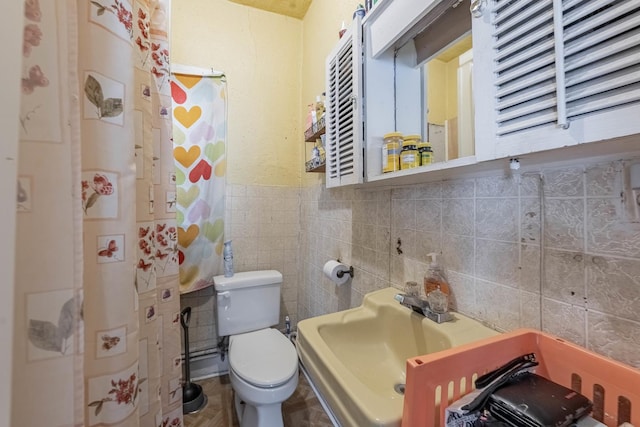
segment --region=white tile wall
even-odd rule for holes
[[[299,319],[358,305],[366,292],[391,285],[401,289],[407,280],[421,281],[427,269],[426,253],[441,252],[453,293],[451,304],[457,310],[475,317],[500,330],[509,330],[520,327],[540,328],[619,360],[640,367],[640,246],[640,225],[627,222],[622,215],[622,172],[624,161],[588,164],[584,166],[542,170],[515,177],[499,176],[424,184],[378,192],[348,189],[332,190],[318,187],[302,189],[301,230],[303,242],[298,307]],[[357,272],[349,291],[334,286],[323,278],[320,270],[322,262],[338,256],[351,260]],[[345,243],[328,224],[336,215],[336,204],[351,206],[350,241]],[[401,254],[397,252],[398,238],[401,242]]]
[[[300,255],[300,189],[270,186],[228,185],[227,190],[225,229],[225,238],[233,240],[235,271],[274,269],[283,273],[283,286],[281,292],[281,321],[278,327],[283,328],[285,315],[289,315],[293,324],[297,323],[298,278]],[[191,352],[216,347],[217,339],[215,323],[215,299],[213,288],[211,287],[181,296],[181,307],[192,306],[192,317],[189,334]]]
[[[233,239],[236,270],[276,269],[284,273],[281,312],[296,320],[359,306],[365,293],[391,285],[401,289],[408,280],[421,282],[428,266],[426,253],[439,252],[453,292],[451,304],[454,309],[477,318],[498,329],[509,330],[519,327],[539,328],[640,368],[640,239],[640,225],[627,222],[622,215],[622,173],[625,160],[530,172],[517,177],[500,176],[423,184],[390,190],[366,191],[349,188],[327,189],[322,186],[295,188],[231,185],[228,192],[227,235]],[[206,290],[182,296],[182,303],[195,305],[192,348],[209,348],[216,341],[212,291]],[[321,273],[324,262],[335,258],[355,267],[355,278],[348,284],[338,288]]]

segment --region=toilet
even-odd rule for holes
[[[214,276],[214,283],[216,297],[217,329],[219,337],[229,336],[229,349],[228,353],[230,381],[235,395],[235,408],[241,427],[283,427],[281,404],[292,395],[298,384],[298,360],[295,348],[289,339],[279,331],[270,327],[279,324],[280,304],[280,292],[282,281],[282,274],[274,270],[235,273],[232,277]]]

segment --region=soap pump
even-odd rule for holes
[[[438,253],[430,253],[426,256],[432,258],[427,272],[424,278],[424,286],[425,296],[429,296],[430,293],[436,290],[439,290],[447,296],[450,294],[450,289],[443,270],[438,263],[437,259]]]

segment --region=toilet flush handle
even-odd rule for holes
[[[218,292],[218,296],[221,297],[226,300],[230,299],[230,293],[228,291]]]

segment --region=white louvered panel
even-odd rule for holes
[[[567,98],[568,102],[574,101],[601,93],[612,91],[617,88],[627,86],[638,83],[638,74],[640,71],[637,69],[629,68],[608,76],[607,76],[578,85],[574,86],[570,94]]]
[[[353,127],[348,125],[341,129],[341,133],[340,131],[338,150],[340,153],[344,153],[344,151],[350,149],[353,144],[353,140],[354,136]]]
[[[563,0],[563,8],[564,16],[563,23],[566,25],[570,25],[575,22],[579,21],[606,5],[605,2],[601,2],[589,0]]]
[[[342,175],[346,175],[348,173],[352,173],[353,169],[353,151],[348,143],[344,148],[344,149],[340,150],[340,154],[342,167]]]
[[[566,47],[570,51],[565,54],[569,55],[604,41],[620,35],[637,27],[638,23],[637,19],[637,15],[631,14],[620,19],[615,26],[609,26],[598,29],[598,31],[592,31],[578,38],[572,38],[568,42]]]
[[[514,81],[510,81],[500,86],[497,92],[497,95],[500,101],[504,101],[504,98],[510,96],[515,96],[529,100],[532,99],[533,88],[536,84],[549,81],[554,81],[555,74],[553,68],[547,67],[546,69],[534,74],[530,74],[528,77],[519,79]]]
[[[356,148],[361,146],[357,123],[361,121],[360,114],[354,102],[361,94],[358,72],[361,62],[361,31],[359,18],[352,23],[352,27],[345,34],[327,60],[327,76],[329,80],[327,84],[331,97],[331,103],[327,103],[327,114],[331,121],[327,125],[326,145],[327,149],[326,184],[328,188],[353,183],[362,182],[352,178],[361,166],[361,162],[357,157]]]
[[[326,140],[326,167],[327,181],[329,182],[337,177],[336,147],[337,119],[337,98],[338,94],[337,89],[338,85],[337,72],[337,58],[333,57],[328,63],[327,70],[327,86],[326,101],[327,109],[325,114]]]
[[[533,32],[518,40],[513,41],[512,43],[504,46],[496,52],[495,60],[501,62],[506,60],[514,54],[523,53],[531,55],[531,51],[528,51],[530,47],[536,46],[536,43],[540,43],[546,40],[552,40],[553,30],[551,26],[546,26]]]
[[[492,98],[491,109],[476,108],[476,158],[481,161],[606,140],[640,133],[640,62],[640,0],[488,0],[486,13],[473,21],[474,46],[474,79],[478,81],[476,102],[487,97]],[[553,19],[542,19],[552,11]],[[490,51],[482,50],[485,45],[493,46]],[[534,20],[542,26],[531,25]],[[538,11],[532,15],[532,8]]]
[[[343,116],[341,116],[338,122],[338,126],[340,130],[340,137],[344,136],[344,135],[353,131],[353,123],[350,119],[349,121],[346,116],[353,114],[353,112],[351,108],[341,111],[343,112]]]
[[[351,89],[353,82],[351,76],[343,74],[339,76],[340,80],[338,88],[338,92],[340,93],[340,102],[343,103],[344,99],[350,96]]]
[[[344,146],[352,144],[350,132],[353,115],[349,100],[352,95],[352,89],[353,83],[352,79],[353,67],[353,50],[350,42],[338,55],[339,66],[338,83],[337,127],[336,144],[336,157],[335,175],[339,178],[346,173],[349,173],[351,168],[344,162]]]
[[[495,39],[494,48],[498,51],[503,51],[517,39],[521,38],[525,34],[522,30],[522,26],[528,26],[531,21],[537,21],[539,25],[544,19],[541,20],[542,17],[547,16],[552,9],[552,0],[541,0],[534,2],[497,0],[495,3],[495,9],[493,19],[494,28],[493,33]],[[535,37],[539,39],[541,35],[536,28]],[[532,32],[530,26],[528,32]]]
[[[540,111],[554,108],[557,102],[555,96],[549,98],[520,104],[513,108],[506,110],[501,114],[499,119],[501,123],[536,113]]]
[[[638,8],[638,4],[637,0],[616,1],[603,2],[605,1],[594,1],[584,2],[584,3],[572,9],[564,8],[563,24],[565,28],[564,40],[567,41],[578,37],[585,33],[593,32],[594,28],[609,24]]]
[[[640,86],[637,86],[633,89],[629,90],[612,95],[607,95],[603,94],[587,98],[580,102],[569,104],[568,113],[569,111],[570,116],[578,116],[609,108],[615,107],[627,104],[640,102]]]
[[[566,59],[567,112],[570,119],[629,104],[640,104],[640,14],[640,3],[636,0],[619,0],[603,2],[581,2],[573,1],[563,3],[566,47]]]
[[[352,84],[340,85],[341,94],[338,100],[338,107],[340,112],[344,112],[351,109],[351,100],[352,94],[351,96],[350,90],[352,85]],[[341,120],[345,116],[340,116]]]
[[[534,2],[512,1],[496,1],[498,9],[499,7],[499,12],[494,19],[494,25],[499,26],[503,26],[506,21],[523,17],[527,17],[528,18],[538,13],[543,8],[548,6],[551,2],[551,0],[541,0]],[[534,3],[532,4],[526,4],[528,3]]]
[[[553,51],[554,43],[552,39],[547,39],[545,42],[539,43],[534,46],[530,47],[526,50],[520,52],[505,59],[501,60],[500,64],[496,68],[495,72],[500,73],[506,69],[513,67],[518,64],[526,61],[527,58],[534,57],[538,56],[545,52],[550,52],[550,55],[553,55]]]
[[[327,142],[327,154],[326,169],[329,177],[334,178],[338,177],[337,170],[338,164],[336,160],[337,152],[337,108],[334,106],[329,129],[327,129],[327,134],[326,138]],[[337,105],[337,101],[336,99],[337,93],[335,89],[332,95],[333,101],[333,105]]]
[[[604,60],[592,63],[587,66],[572,72],[567,73],[567,86],[581,83],[604,76],[629,67],[637,66],[640,58],[640,49],[636,49],[637,53],[637,58],[627,55],[609,58],[604,59]],[[636,76],[640,79],[640,75]]]
[[[533,2],[503,0],[495,2],[494,35],[496,101],[496,111],[497,135],[503,135],[554,121],[556,117],[555,110],[556,82],[553,16],[553,0],[544,0]]]
[[[346,75],[347,76],[351,75],[351,70],[350,70],[352,63],[350,59],[352,53],[351,49],[347,49],[345,52],[348,56],[344,55],[339,58],[340,67],[339,68],[339,74],[341,77],[341,81],[340,81],[342,84],[342,77]]]
[[[498,136],[501,136],[510,134],[527,129],[555,122],[557,118],[557,113],[553,110],[549,110],[547,111],[538,111],[534,114],[525,116],[509,122],[506,122],[499,127]]]
[[[568,71],[585,66],[589,64],[610,56],[638,46],[638,42],[631,37],[627,37],[623,36],[600,43],[593,48],[586,50],[580,55],[575,55],[576,52],[584,50],[571,45],[564,50],[568,59],[565,66],[565,70]],[[634,61],[632,56],[630,62]],[[636,58],[635,62],[638,62]]]
[[[566,10],[570,9],[575,7],[581,3],[590,3],[593,1],[591,0],[564,0],[563,3],[563,8]]]
[[[551,8],[546,8],[548,9],[536,14],[531,15],[533,16],[524,16],[516,22],[510,22],[511,28],[501,36],[502,35],[497,34],[500,38],[496,48],[503,49],[515,41],[520,40],[545,23],[553,18],[553,12]],[[542,6],[544,6],[544,2],[542,2]]]
[[[554,55],[550,53],[537,57],[531,58],[527,61],[504,72],[496,80],[496,84],[502,88],[499,92],[499,96],[504,96],[505,92],[507,93],[521,89],[523,84],[528,85],[534,84],[552,77],[555,73],[552,67],[555,62]],[[527,80],[521,84],[515,85],[509,82],[518,81]],[[512,86],[516,89],[507,90],[506,86]]]
[[[532,98],[536,98],[555,93],[555,83],[548,81],[532,87],[527,92],[520,92],[511,96],[501,98],[497,104],[497,109],[503,110],[525,102]]]

